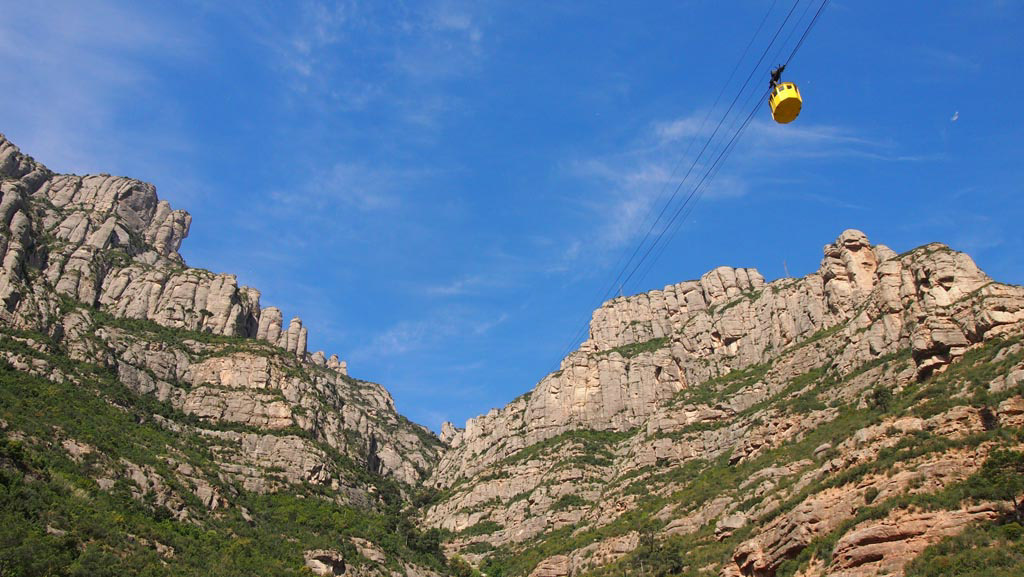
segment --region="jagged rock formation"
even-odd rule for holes
[[[188,232],[191,216],[159,200],[152,184],[118,176],[55,174],[19,151],[0,135],[0,212],[7,235],[0,237],[4,265],[0,273],[0,321],[13,328],[41,330],[66,343],[73,358],[113,365],[125,385],[208,422],[226,422],[267,429],[285,429],[296,426],[354,459],[379,462],[382,471],[405,483],[417,483],[432,466],[436,450],[427,431],[398,417],[389,393],[377,384],[349,379],[345,361],[306,352],[307,331],[297,316],[283,330],[281,310],[272,306],[261,309],[257,290],[239,285],[235,276],[187,268],[177,251]],[[119,326],[120,319],[148,321],[164,327],[241,339],[229,345],[166,339],[156,331]],[[114,317],[108,321],[95,319],[92,310]],[[276,346],[293,357],[291,361],[276,350]]]
[[[407,483],[417,483],[432,466],[437,448],[428,432],[397,416],[390,394],[378,385],[349,379],[346,363],[333,354],[329,362],[322,352],[307,354],[307,330],[297,316],[284,329],[282,313],[276,306],[261,309],[259,291],[238,284],[235,276],[186,267],[177,251],[187,234],[192,217],[158,199],[153,185],[127,178],[104,175],[77,176],[53,174],[0,135],[0,214],[6,234],[0,238],[4,266],[0,271],[0,322],[13,328],[41,330],[64,342],[73,358],[115,366],[121,381],[132,389],[170,403],[176,409],[210,423],[230,423],[271,430],[299,428],[354,459],[378,462],[381,471]],[[233,343],[168,339],[154,330],[124,325],[121,319],[149,321],[163,327],[240,339]],[[97,319],[94,310],[113,317]]]
[[[29,268],[39,270],[48,289],[92,307],[102,307],[118,317],[152,320],[160,325],[215,334],[263,339],[306,360],[307,331],[297,316],[283,329],[281,311],[273,306],[261,311],[258,290],[239,285],[235,276],[186,267],[177,251],[189,231],[191,216],[183,210],[173,210],[167,202],[158,199],[153,185],[128,178],[105,175],[58,175],[26,156],[0,134],[0,175],[4,178],[0,211],[7,234],[0,249],[4,263],[0,286],[0,296],[5,304],[3,320],[15,326],[33,326],[53,311],[31,297],[34,288],[25,276]]]
[[[178,251],[188,232],[192,217],[158,199],[154,186],[122,176],[56,174],[24,154],[0,134],[0,381],[0,484],[0,522],[8,532],[0,566],[28,574],[89,574],[292,574],[303,566],[321,574],[428,577],[448,566],[436,545],[400,516],[400,509],[435,465],[442,444],[432,433],[397,414],[390,394],[379,385],[348,377],[347,362],[321,352],[307,353],[308,330],[297,316],[284,326],[280,309],[261,306],[259,291],[238,284],[236,276],[187,267]],[[39,509],[45,502],[24,495],[48,494],[49,508]],[[89,502],[68,507],[64,497]],[[337,526],[331,536],[322,529],[329,524]]]
[[[454,449],[443,458],[433,481],[442,488],[523,448],[574,428],[625,431],[649,422],[677,392],[727,371],[763,363],[824,328],[840,327],[847,341],[835,360],[834,369],[844,375],[862,363],[910,346],[920,375],[927,375],[963,353],[968,345],[1000,333],[1000,326],[1014,326],[1024,318],[1021,289],[992,282],[968,257],[936,243],[900,257],[884,246],[872,247],[860,231],[847,231],[827,247],[819,272],[800,279],[781,279],[768,285],[756,270],[720,267],[695,280],[636,296],[613,299],[594,312],[589,339],[563,361],[561,369],[545,378],[531,393],[504,408],[471,420],[457,434],[449,424],[445,439]]]
[[[441,439],[450,446],[430,480],[442,496],[428,511],[425,522],[457,533],[450,547],[492,570],[570,576],[604,571],[603,567],[649,555],[638,543],[636,530],[653,522],[659,542],[678,543],[710,533],[716,541],[735,542],[729,558],[699,569],[729,575],[773,576],[784,563],[864,510],[864,491],[873,487],[879,500],[936,491],[960,483],[980,468],[989,444],[956,451],[938,447],[930,459],[900,463],[880,477],[864,476],[849,485],[827,488],[829,481],[863,468],[916,435],[946,441],[986,435],[992,425],[1019,427],[1020,385],[1024,380],[1021,334],[1024,330],[1024,288],[992,282],[968,256],[935,243],[898,255],[883,245],[871,245],[863,233],[849,229],[826,247],[818,273],[766,283],[756,270],[719,267],[695,280],[607,302],[593,314],[589,338],[531,391],[503,408],[470,420],[462,430],[445,423]],[[845,533],[832,559],[817,562],[818,574],[859,575],[881,570],[897,572],[925,546],[975,519],[991,518],[998,506],[987,502],[965,513],[935,511],[918,514],[914,531],[892,537],[887,554],[854,531]],[[903,414],[924,413],[928,418],[897,416],[878,422],[871,404],[918,389],[934,391],[938,395],[983,395],[959,390],[982,386],[995,407],[954,406],[939,412],[908,401]],[[969,352],[998,350],[1005,368],[982,384],[946,383],[945,371]],[[701,475],[727,475],[721,487],[701,487]],[[537,564],[518,565],[540,549],[557,553]],[[569,544],[554,546],[549,535],[564,535],[571,530]],[[614,552],[592,560],[597,550]]]

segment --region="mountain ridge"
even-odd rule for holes
[[[996,422],[1009,435],[1017,435],[1024,368],[1019,340],[1024,322],[1024,288],[992,281],[967,255],[935,242],[898,255],[883,245],[872,245],[861,231],[847,230],[825,248],[819,271],[803,277],[766,282],[756,270],[719,267],[697,279],[606,302],[593,313],[589,338],[533,389],[504,407],[468,421],[464,430],[447,423],[442,438],[450,445],[429,481],[441,495],[426,512],[425,523],[457,533],[451,546],[493,575],[530,573],[535,577],[572,577],[612,570],[636,571],[645,558],[669,572],[701,573],[700,568],[664,559],[654,541],[699,549],[710,523],[715,541],[733,542],[729,561],[711,563],[722,576],[775,576],[820,536],[847,526],[867,505],[829,511],[830,499],[813,493],[795,501],[794,489],[820,485],[827,496],[829,479],[865,469],[869,460],[919,435],[955,445],[964,437],[983,438]],[[927,545],[982,520],[1000,518],[999,506],[987,501],[971,514],[928,512],[916,537],[894,537],[890,551],[867,554],[848,532],[832,559],[803,560],[806,575],[865,575],[885,569],[901,574],[909,560]],[[916,481],[937,490],[973,479],[990,446],[978,439],[979,445],[939,464],[923,462]],[[1007,364],[984,381],[946,382],[995,360],[994,349]],[[736,478],[718,489],[701,485],[703,477],[733,474],[745,470],[751,479]],[[890,497],[914,488],[899,484],[889,488],[867,487]],[[952,394],[961,386],[964,401],[932,399],[928,396]],[[790,517],[787,507],[806,507],[812,516]],[[692,501],[695,483],[706,502]],[[849,491],[858,500],[865,490],[863,485]],[[806,446],[803,456],[786,448]]]
[[[116,367],[123,382],[138,392],[152,394],[189,414],[216,421],[279,429],[294,425],[317,434],[334,448],[345,451],[344,431],[360,431],[383,470],[413,484],[432,465],[422,454],[434,452],[438,444],[427,430],[399,418],[391,395],[381,386],[349,378],[344,360],[306,351],[307,331],[297,316],[283,330],[280,310],[275,307],[260,308],[259,290],[237,284],[236,276],[187,267],[178,250],[192,222],[189,214],[157,198],[155,186],[126,177],[59,175],[25,154],[0,135],[0,176],[4,176],[0,212],[7,232],[0,247],[4,264],[0,272],[0,319],[12,328],[37,330],[71,344],[71,355],[81,360],[98,357]],[[216,356],[196,342],[162,349],[125,343],[105,352],[88,341],[64,338],[88,333],[97,315],[107,315],[106,320],[154,336],[161,327],[238,340],[253,348]],[[346,388],[373,409],[369,412],[343,409],[346,419],[325,414],[299,414],[295,407],[313,410],[324,386],[334,391]],[[311,388],[293,383],[287,372],[305,366],[323,381]],[[268,388],[282,391],[285,400],[258,391]],[[406,428],[402,435],[385,434],[385,428]],[[389,425],[378,424],[375,415],[385,415]],[[268,361],[259,350],[274,351]],[[285,358],[277,350],[294,357],[295,363]],[[260,349],[265,341],[272,349]]]
[[[1019,287],[994,283],[965,255],[936,242],[898,255],[884,245],[871,246],[863,233],[850,229],[824,248],[824,257],[818,272],[798,279],[781,278],[768,284],[755,269],[717,267],[698,279],[606,302],[593,313],[589,338],[561,362],[561,368],[545,377],[532,392],[502,408],[468,421],[463,432],[448,423],[443,438],[455,448],[492,426],[505,439],[515,427],[489,424],[502,410],[520,414],[525,421],[541,421],[546,404],[565,406],[564,398],[593,397],[591,412],[583,406],[573,415],[556,415],[554,419],[578,419],[581,428],[624,430],[641,424],[651,408],[685,388],[687,380],[698,383],[712,375],[691,366],[689,380],[684,369],[657,350],[671,347],[673,338],[683,350],[675,356],[688,359],[713,359],[731,370],[767,361],[773,350],[781,350],[824,329],[853,320],[854,304],[877,289],[879,302],[872,303],[883,324],[870,327],[875,321],[868,316],[857,321],[869,334],[851,344],[849,355],[875,359],[901,345],[910,345],[922,374],[947,364],[973,342],[980,342],[987,330],[1022,321]],[[998,305],[975,313],[974,326],[965,331],[942,315],[925,316],[926,322],[901,333],[905,322],[893,326],[895,313],[906,308],[901,300],[909,298],[923,287],[921,302],[939,308],[980,289],[984,298],[1008,298],[1012,310]],[[580,381],[609,378],[623,371],[604,368],[615,363],[637,366],[641,372],[625,402],[607,396],[616,394],[614,385],[582,393]],[[917,254],[933,257],[908,269],[913,280],[900,279],[903,259]],[[631,412],[621,424],[614,422],[616,409]],[[534,395],[554,389],[543,406]],[[645,345],[653,355],[633,359]],[[528,445],[554,435],[531,435]],[[637,393],[657,391],[647,399]],[[932,277],[942,279],[930,287]],[[556,424],[554,434],[565,431]],[[573,378],[573,370],[585,373]],[[768,327],[767,331],[754,330],[759,326]],[[489,439],[480,444],[494,446]]]

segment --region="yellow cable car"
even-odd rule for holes
[[[791,122],[796,119],[800,112],[802,107],[802,99],[800,93],[795,84],[791,83],[780,83],[772,89],[770,99],[770,105],[773,117],[776,122],[782,124],[786,124]]]

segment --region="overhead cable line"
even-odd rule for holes
[[[717,166],[712,168],[713,172],[709,171],[710,177],[696,196],[696,200],[684,214],[679,222],[669,236],[667,242],[663,243],[658,252],[638,279],[638,283],[642,281],[653,267],[654,263],[658,260],[688,217],[710,183],[716,175],[721,166],[716,159]],[[823,0],[810,22],[806,26],[799,40],[783,65],[788,65],[799,50],[822,14],[829,0]],[[769,92],[762,95],[725,149],[725,156],[722,161],[727,158],[738,137],[747,127],[757,109],[761,107]],[[787,41],[780,45],[780,51],[799,27],[798,25],[787,36]],[[801,22],[814,2],[810,2],[801,15],[800,20]],[[699,182],[694,191],[702,186]]]
[[[818,10],[815,14],[810,23],[804,32],[797,44],[792,51],[786,61],[787,66],[795,56],[814,27],[830,0],[823,0]]]
[[[719,149],[717,156],[712,152],[709,158],[714,157],[714,161],[703,171],[703,175],[672,213],[670,218],[643,252],[639,260],[633,263],[665,215],[719,132],[769,52],[790,20],[801,0],[796,0],[763,52],[742,86],[691,164],[687,172],[677,185],[643,238],[634,249],[630,257],[602,298],[602,302],[619,287],[625,286],[637,273],[646,261],[648,265],[637,279],[641,281],[651,269],[684,223],[735,147],[740,137],[768,96],[768,91],[762,94],[738,128],[733,131],[735,124],[729,129],[732,134],[725,146]],[[823,0],[811,21],[807,26],[786,62],[788,64],[802,46],[829,1]],[[727,87],[770,13],[770,8],[726,82]],[[577,344],[590,326],[585,322],[559,358],[564,358]],[[781,49],[799,28],[799,24],[793,28],[779,47]],[[705,117],[705,123],[724,92],[724,86],[714,104]],[[811,0],[798,19],[803,20],[813,2]],[[670,181],[676,173],[684,155],[673,171]],[[657,252],[651,261],[647,260],[657,247]],[[648,219],[654,210],[648,212]]]
[[[662,207],[658,215],[608,288],[599,297],[598,302],[604,302],[629,280],[620,281],[659,223],[680,192],[682,185],[690,175],[702,156],[721,128],[723,123],[746,88],[767,54],[790,19],[801,0],[795,0],[786,17],[775,33],[728,108],[692,162],[686,174],[674,189],[672,194]],[[708,119],[740,66],[778,1],[774,0],[762,18],[757,28],[734,67],[727,80],[720,90],[714,104],[707,112],[699,130],[692,137],[686,151],[677,162],[672,174],[659,195],[662,196],[689,153],[693,143],[702,131]],[[585,319],[570,341],[564,348],[558,361],[564,358],[576,345],[589,328],[589,320]],[[653,212],[654,204],[648,214],[646,221]]]
[[[682,216],[682,218],[669,235],[667,241],[663,243],[654,257],[640,275],[637,282],[642,282],[653,266],[665,251],[704,193],[710,183],[715,177],[722,166],[716,161],[717,166],[712,168],[713,172],[706,173],[707,181],[696,195],[695,200]],[[799,41],[794,47],[784,64],[788,65],[799,50],[822,14],[829,0],[823,0],[811,20],[804,29]],[[760,98],[739,128],[733,140],[727,146],[728,151],[722,159],[722,163],[731,152],[731,148],[735,147],[736,138],[744,131],[758,108],[762,105],[769,93],[765,93]],[[778,47],[780,51],[800,26],[796,25],[787,37],[787,41]],[[809,2],[798,20],[803,21],[813,2]],[[694,191],[702,186],[699,182]]]
[[[691,164],[686,174],[676,187],[672,198],[674,199],[698,164],[704,153],[712,143],[733,110],[736,104],[743,95],[754,76],[761,67],[764,60],[793,15],[802,0],[796,0],[790,9],[782,23],[777,30],[748,75],[742,86],[719,121],[714,131],[708,138],[701,150]],[[626,285],[650,254],[654,247],[661,241],[671,222],[662,229],[637,263],[623,281],[622,285]],[[690,202],[697,190],[693,189],[683,202],[683,206]],[[674,214],[678,215],[679,210]]]
[[[713,104],[706,112],[698,129],[691,135],[685,152],[677,160],[669,177],[665,182],[657,196],[658,200],[663,198],[665,192],[674,180],[678,170],[689,155],[691,149],[697,138],[703,131],[711,114],[718,105],[721,99],[760,32],[778,0],[774,0],[765,13],[753,35],[750,39],[719,92]],[[679,192],[679,187],[676,187],[669,199],[664,203],[657,217],[646,231],[642,240],[636,246],[623,268],[612,282],[608,290],[600,297],[602,301],[612,294],[617,286],[630,262],[634,259],[651,235],[669,207]],[[650,207],[647,215],[642,222],[648,221],[658,203],[654,203]]]
[[[666,242],[661,243],[656,254],[648,262],[647,266],[637,278],[637,284],[642,283],[654,265],[671,244],[671,241],[679,231],[701,199],[733,150],[738,142],[739,138],[748,126],[756,113],[763,105],[767,95],[767,91],[756,103],[738,129],[734,136],[722,151],[709,171],[695,189],[697,193],[693,202],[686,206],[680,207],[680,210],[685,209],[673,228]]]

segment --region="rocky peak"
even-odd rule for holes
[[[192,217],[159,199],[154,186],[134,179],[105,175],[55,175],[0,135],[0,253],[0,325],[41,333],[67,347],[75,359],[116,369],[119,381],[136,392],[154,396],[174,409],[216,426],[227,424],[277,432],[298,428],[310,438],[357,461],[375,464],[369,469],[415,484],[432,468],[440,444],[428,431],[399,417],[390,394],[379,385],[350,378],[347,363],[336,355],[308,354],[308,330],[297,315],[284,325],[281,309],[261,307],[259,290],[239,285],[236,276],[187,267],[177,251],[188,232]],[[320,458],[321,453],[309,452],[298,460],[307,463]]]
[[[103,307],[117,316],[149,320],[169,327],[264,340],[306,360],[308,331],[297,316],[284,329],[282,312],[276,307],[261,308],[259,290],[239,285],[236,276],[186,267],[178,251],[190,228],[191,215],[158,198],[155,186],[130,178],[105,175],[55,175],[0,134],[1,215],[12,240],[0,243],[5,265],[0,277],[0,297],[7,303],[5,320],[29,326],[39,314],[52,315],[52,305],[27,301],[25,266],[37,268],[57,293],[95,307]],[[327,368],[342,370],[342,362],[326,363]],[[36,238],[52,238],[52,242],[37,245]]]
[[[529,576],[578,577],[647,569],[648,574],[770,575],[848,575],[901,574],[908,560],[937,539],[961,532],[969,523],[990,522],[1000,514],[993,503],[953,503],[950,511],[920,511],[897,504],[882,520],[864,511],[953,487],[978,471],[993,443],[1020,450],[1019,431],[1024,413],[1024,288],[992,282],[966,255],[934,243],[899,255],[852,229],[825,246],[819,270],[807,276],[766,281],[753,269],[719,267],[694,280],[606,302],[593,314],[589,338],[529,393],[467,422],[464,431],[446,422],[442,438],[449,445],[429,482],[444,491],[426,513],[426,523],[457,534],[449,547],[495,573]],[[834,548],[807,549],[842,535]]]
[[[851,229],[843,232],[836,241],[824,247],[824,257],[818,272],[824,283],[825,299],[829,311],[839,315],[847,314],[851,305],[861,300],[872,291],[877,280],[876,272],[881,259],[870,244],[865,234],[860,231]],[[893,252],[885,247],[879,247],[882,257],[888,257]]]
[[[52,176],[52,172],[29,156],[23,154],[18,147],[8,140],[5,135],[0,134],[0,174],[8,175],[12,178],[16,179],[32,190],[36,190],[41,182]]]
[[[593,313],[590,325],[589,339],[581,345],[580,351],[600,351],[668,336],[673,331],[673,318],[685,318],[743,294],[763,289],[765,283],[764,278],[756,269],[736,268],[722,266],[707,272],[698,280],[684,282],[636,295],[616,298],[605,303]]]
[[[445,438],[452,447],[437,469],[435,482],[444,487],[526,447],[574,428],[624,432],[644,424],[670,397],[725,372],[771,361],[787,349],[821,331],[849,326],[849,341],[834,360],[836,371],[847,373],[863,362],[910,346],[922,377],[948,364],[989,331],[1019,321],[1023,304],[1012,288],[994,283],[967,256],[942,245],[928,245],[899,256],[883,245],[872,246],[863,232],[849,229],[825,247],[819,271],[798,279],[778,279],[768,284],[755,269],[719,267],[694,280],[607,302],[593,313],[589,338],[528,394],[504,407],[468,421],[464,432],[451,428]],[[958,312],[954,305],[983,288],[988,292],[980,304]]]
[[[73,242],[80,240],[71,236],[90,230],[88,244],[100,250],[113,246],[122,248],[134,255],[146,248],[153,249],[161,256],[180,262],[181,258],[177,252],[189,229],[192,217],[184,210],[172,210],[168,202],[159,200],[154,185],[132,179],[107,175],[58,175],[48,180],[33,194],[69,217],[62,221],[58,229],[68,234],[64,239]]]
[[[445,445],[452,445],[456,438],[462,431],[449,421],[445,421],[442,425],[440,439]]]

